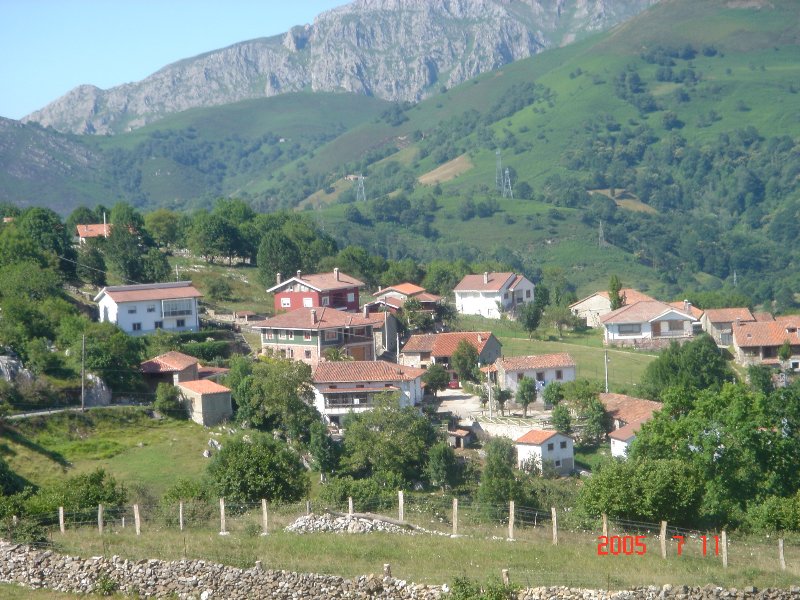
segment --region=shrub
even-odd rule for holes
[[[154,409],[164,416],[176,419],[188,419],[188,410],[181,400],[179,391],[176,387],[168,383],[159,383],[156,392],[156,398],[154,404]]]

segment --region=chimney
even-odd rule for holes
[[[340,280],[339,273],[339,268],[337,267],[333,269],[334,276],[336,281],[338,281]]]
[[[483,342],[483,336],[480,334],[478,334],[478,342],[481,343]]]
[[[691,314],[691,310],[692,306],[691,302],[688,301],[688,299],[684,299],[683,303],[684,305],[684,311],[690,314]]]
[[[737,317],[736,320],[736,324],[737,326],[741,326],[742,324],[741,318],[739,317]]]
[[[296,273],[296,277],[297,279],[301,279],[302,272],[301,270],[297,270]]]
[[[367,304],[366,303],[363,307],[363,316],[364,318],[368,318],[370,313],[369,308]]]
[[[312,324],[317,324],[317,313],[315,309],[311,309],[310,313],[311,315]]]
[[[489,280],[489,274],[488,272],[484,272],[483,277],[483,282],[484,284],[488,284]]]
[[[280,285],[282,282],[282,276],[280,272],[279,271],[276,275],[276,279],[277,285]]]

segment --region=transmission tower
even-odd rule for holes
[[[502,198],[513,198],[513,191],[511,183],[510,171],[506,167],[502,183]]]
[[[503,177],[502,164],[501,153],[499,149],[496,152],[496,190],[502,193],[504,184]]]
[[[356,194],[356,201],[361,201],[366,202],[366,197],[364,183],[364,177],[360,173],[357,179]]]

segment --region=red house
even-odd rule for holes
[[[332,273],[323,273],[303,275],[301,271],[297,271],[296,276],[286,280],[282,280],[280,272],[277,276],[277,284],[266,291],[274,294],[274,307],[276,314],[301,308],[324,307],[329,307],[345,311],[359,311],[359,288],[364,287],[364,283],[351,276],[341,272],[336,267]]]

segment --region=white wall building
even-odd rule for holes
[[[503,389],[512,391],[515,395],[520,381],[525,378],[533,379],[537,384],[537,391],[542,389],[551,382],[565,383],[576,379],[576,363],[569,353],[555,353],[553,354],[524,356],[502,357],[496,360],[492,367],[484,370],[490,373],[490,378]]]
[[[533,462],[541,471],[543,464],[547,463],[560,474],[569,474],[574,468],[574,443],[571,437],[555,431],[535,430],[529,431],[515,441],[517,452],[518,467],[522,468],[527,462]]]
[[[456,309],[459,314],[478,315],[490,318],[500,318],[502,313],[512,313],[524,303],[533,302],[534,298],[534,284],[522,275],[511,273],[493,273],[485,272],[481,275],[466,275],[454,289]]]
[[[635,422],[623,426],[610,432],[609,436],[611,444],[611,456],[617,458],[626,458],[631,444],[635,440],[637,432],[641,428],[642,422]]]
[[[203,296],[193,285],[191,281],[104,287],[94,299],[99,305],[99,322],[110,322],[115,324],[128,334],[137,335],[152,333],[160,329],[171,331],[198,331],[200,327],[197,299]]]

